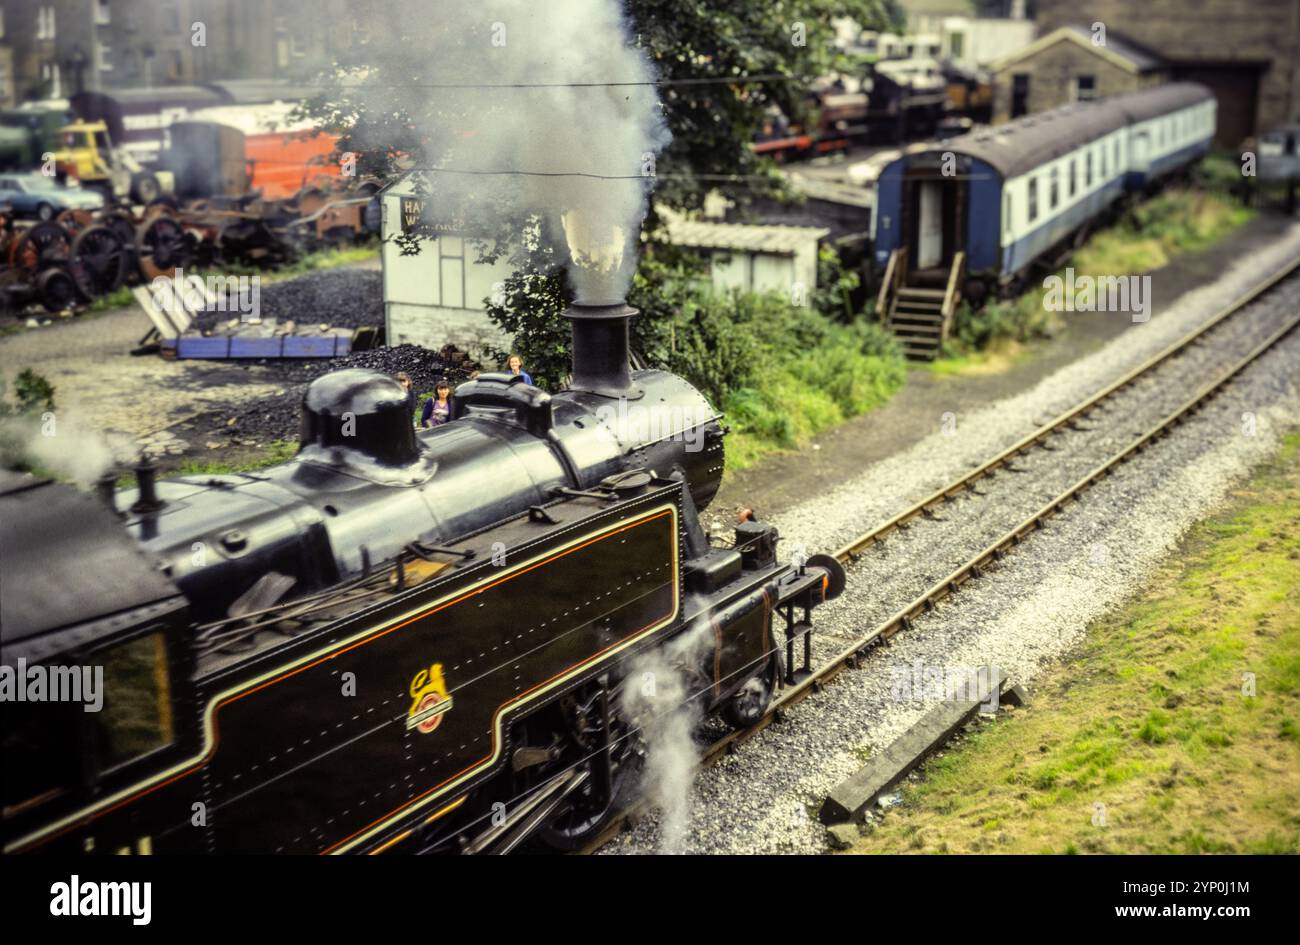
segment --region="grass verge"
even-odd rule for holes
[[[1040,681],[1030,705],[979,730],[951,752],[927,765],[924,780],[904,790],[904,800],[854,852],[1143,853],[1295,853],[1300,847],[1300,536],[1300,430],[1287,437],[1279,455],[1234,495],[1230,508],[1195,527],[1141,597],[1093,626],[1075,659]]]

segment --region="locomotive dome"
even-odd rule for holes
[[[380,464],[394,466],[409,464],[417,459],[418,451],[406,390],[393,378],[376,371],[364,369],[347,369],[327,374],[312,382],[304,397],[300,444],[303,448],[316,447],[327,449],[343,448],[357,451]]]

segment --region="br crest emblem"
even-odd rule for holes
[[[438,728],[444,715],[452,708],[453,700],[448,692],[444,677],[442,664],[436,663],[427,670],[420,670],[413,679],[410,686],[410,694],[413,700],[408,713],[407,730],[415,730],[423,734],[431,733]]]

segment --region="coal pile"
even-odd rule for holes
[[[259,362],[273,369],[286,385],[282,392],[230,410],[211,414],[209,418],[210,429],[241,441],[263,443],[280,439],[296,440],[299,432],[302,399],[311,381],[327,373],[352,368],[366,368],[393,376],[404,371],[412,378],[414,389],[421,398],[433,393],[437,380],[447,377],[453,388],[481,367],[451,345],[437,352],[410,344],[356,352],[345,357],[326,360]]]
[[[274,319],[281,324],[292,321],[301,326],[327,325],[336,328],[382,327],[384,323],[382,272],[353,268],[339,268],[308,273],[294,278],[260,286],[260,316],[265,322]],[[236,311],[204,311],[195,318],[194,328],[207,333],[239,317]]]

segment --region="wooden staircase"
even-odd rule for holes
[[[897,338],[905,356],[910,360],[931,361],[937,357],[950,331],[954,314],[959,301],[965,263],[965,252],[956,252],[944,288],[939,289],[906,284],[906,249],[892,251],[879,292],[877,309],[882,322]]]

